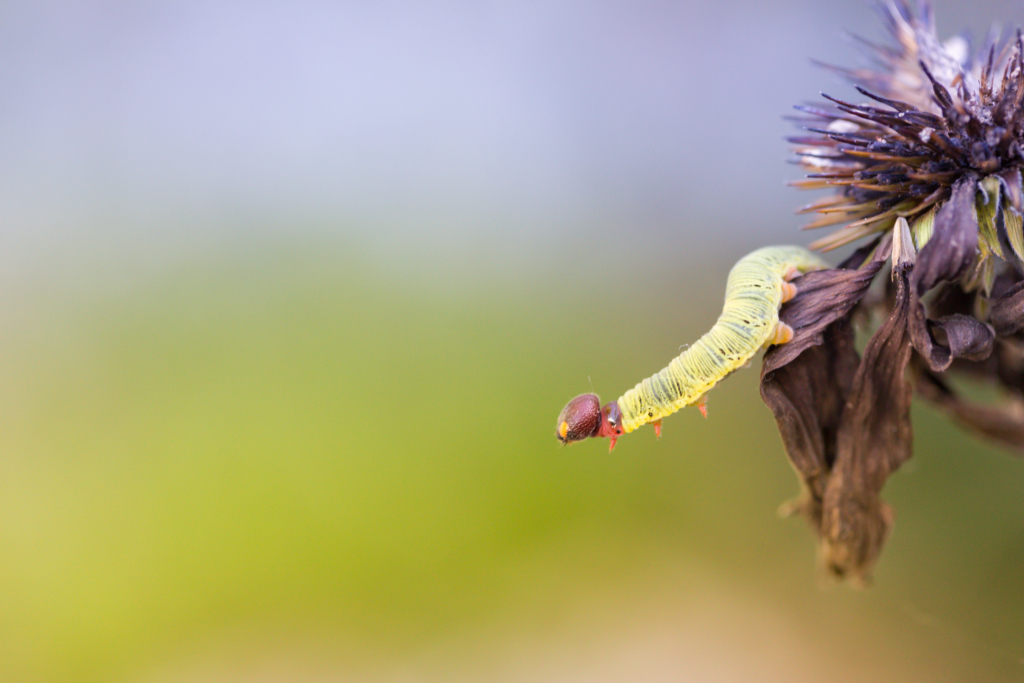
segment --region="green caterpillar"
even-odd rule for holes
[[[618,437],[652,422],[659,438],[662,418],[695,403],[706,417],[705,398],[707,392],[733,371],[744,365],[766,344],[783,344],[793,339],[793,329],[779,321],[779,308],[796,294],[796,286],[789,281],[805,272],[827,268],[828,264],[804,248],[795,246],[774,246],[757,250],[739,260],[728,275],[723,312],[711,330],[669,363],[663,370],[639,383],[617,400],[601,407],[597,394],[583,394],[572,399],[562,411],[556,424],[556,436],[565,444],[591,437],[609,437],[612,450]]]

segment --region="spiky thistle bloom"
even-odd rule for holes
[[[1020,32],[1011,40],[989,44],[981,61],[970,58],[963,38],[938,43],[929,6],[925,3],[916,17],[903,4],[886,7],[884,15],[900,48],[870,46],[883,71],[831,68],[850,78],[869,103],[856,104],[825,95],[829,107],[799,107],[811,136],[793,138],[800,161],[812,174],[793,185],[806,188],[839,186],[842,191],[804,207],[801,212],[821,214],[808,229],[846,223],[844,227],[811,245],[825,251],[876,233],[891,231],[900,216],[908,219],[916,244],[927,243],[937,211],[950,199],[957,182],[970,182],[979,190],[975,202],[979,220],[978,255],[972,262],[990,292],[994,257],[1024,258],[1021,216],[1021,166],[1024,161],[1024,51]]]
[[[910,410],[912,386],[963,424],[1017,450],[1024,451],[1024,259],[1021,168],[1024,163],[1024,42],[1019,31],[1009,40],[993,40],[973,60],[962,38],[942,43],[936,37],[930,5],[923,1],[913,13],[902,1],[879,6],[897,45],[893,47],[869,45],[878,69],[837,70],[854,82],[865,102],[857,103],[827,96],[828,104],[798,107],[807,133],[793,139],[800,162],[812,174],[795,185],[807,188],[836,187],[838,191],[801,209],[820,216],[808,227],[843,226],[812,245],[824,251],[859,240],[867,242],[837,269],[809,273],[799,280],[797,297],[783,307],[779,317],[796,330],[794,340],[765,354],[761,383],[761,395],[774,413],[789,456],[804,485],[805,495],[789,508],[806,516],[820,537],[823,565],[838,576],[864,579],[877,558],[891,525],[891,512],[879,496],[887,477],[912,454]],[[964,371],[1002,385],[1004,399],[992,404],[975,404],[956,394],[945,378],[951,371]],[[885,319],[860,355],[855,349],[851,316],[872,306],[884,310]],[[885,296],[866,297],[870,284],[887,260],[893,264]]]

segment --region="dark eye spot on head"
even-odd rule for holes
[[[622,421],[622,414],[616,401],[612,401],[604,406],[602,412],[609,428],[613,430],[617,435],[622,433],[620,425]]]

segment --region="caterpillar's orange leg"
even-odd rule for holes
[[[707,394],[703,394],[697,401],[697,406],[703,417],[707,420],[707,408],[706,406]]]
[[[652,423],[654,428],[657,439],[660,439],[661,433],[662,424],[660,419]]]
[[[781,292],[782,296],[781,299],[782,303],[788,302],[796,296],[797,292],[797,287],[789,282],[783,282],[781,285]]]
[[[618,436],[614,434],[609,436],[609,454],[614,450]]]
[[[802,274],[798,268],[794,266],[790,266],[783,274],[783,281],[789,282]]]
[[[792,340],[795,334],[793,328],[786,324],[780,321],[777,324],[773,334],[769,341],[770,344],[779,345],[787,343]]]

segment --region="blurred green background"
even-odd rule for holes
[[[4,5],[0,65],[3,233],[0,270],[0,681],[729,681],[1020,680],[1024,675],[1024,463],[965,435],[927,407],[915,406],[915,456],[885,488],[898,522],[867,592],[830,584],[815,573],[814,540],[802,521],[777,519],[775,509],[798,491],[769,412],[757,397],[757,369],[737,373],[711,395],[707,421],[691,410],[669,418],[659,443],[648,429],[623,439],[612,456],[600,441],[560,448],[553,436],[555,416],[569,397],[592,389],[608,400],[659,368],[714,322],[729,264],[763,243],[806,242],[791,211],[810,198],[784,188],[788,105],[850,88],[808,62],[862,63],[842,29],[882,40],[878,19],[858,1],[825,7],[809,1],[771,6],[727,0],[713,7],[656,3],[457,4],[89,3]],[[1014,3],[937,3],[941,35],[1024,19]]]

